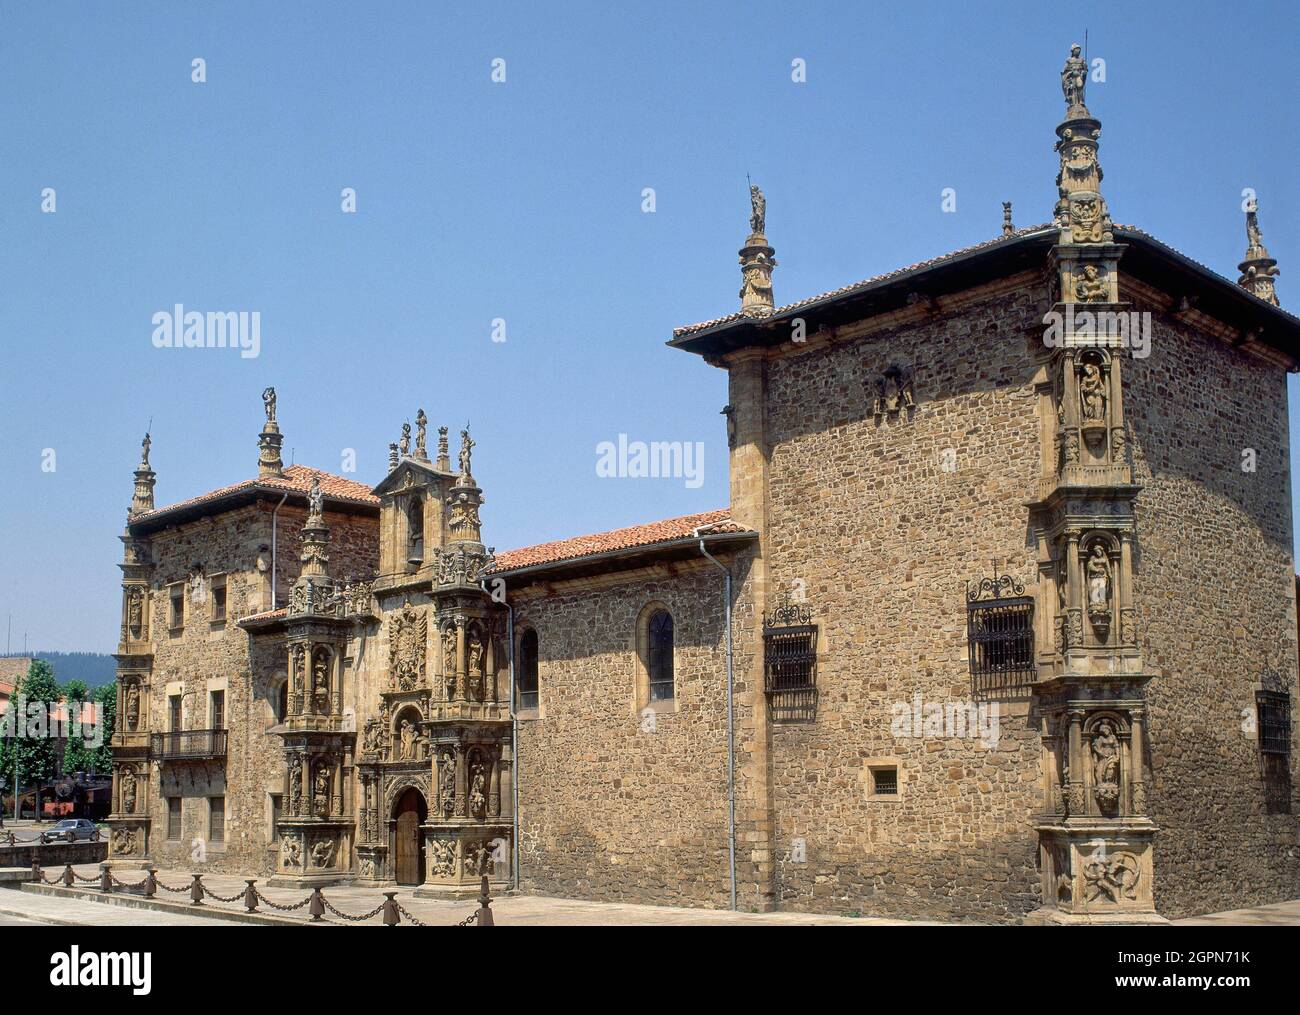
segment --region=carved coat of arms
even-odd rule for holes
[[[415,610],[407,603],[401,611],[392,618],[389,639],[390,671],[397,687],[402,690],[411,690],[422,682],[425,674],[425,657],[427,622],[426,615]]]

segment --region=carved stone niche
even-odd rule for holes
[[[1109,358],[1101,350],[1089,350],[1080,354],[1076,367],[1080,429],[1088,456],[1091,463],[1102,463],[1106,461],[1111,401]]]
[[[1104,645],[1108,642],[1110,632],[1115,616],[1117,582],[1120,563],[1118,550],[1106,537],[1098,535],[1082,540],[1080,544],[1080,562],[1085,593],[1086,614],[1097,644]]]

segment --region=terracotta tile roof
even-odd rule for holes
[[[285,617],[288,611],[286,606],[276,609],[248,615],[239,619],[237,623],[242,624],[249,622],[264,622]]]
[[[731,520],[728,508],[711,511],[555,541],[499,553],[492,574],[611,552],[616,550],[646,547],[691,537],[697,529],[704,529],[705,534],[726,533],[743,533],[749,531]]]
[[[895,277],[922,270],[971,253],[1005,244],[1026,236],[1053,228],[1049,223],[1026,228],[939,256],[925,260],[776,308],[768,317],[777,316],[824,300],[833,299],[883,282]],[[715,319],[673,329],[674,338],[683,337],[721,325],[744,319],[746,315],[736,312]]]
[[[1050,234],[1057,230],[1051,222],[1017,230],[1010,234],[997,236],[992,239],[791,303],[774,309],[772,313],[756,320],[763,320],[777,317],[822,301],[830,300],[881,284],[897,277],[928,269],[973,253],[994,248],[1036,234]],[[1187,262],[1226,285],[1238,289],[1236,282],[1136,226],[1114,223],[1115,232],[1139,237]],[[715,319],[677,328],[672,332],[675,340],[745,319],[739,311]],[[1251,292],[1255,299],[1275,310],[1280,310]],[[1280,311],[1295,320],[1299,319],[1285,311]]]
[[[257,477],[211,491],[193,498],[137,515],[131,519],[132,523],[152,520],[166,514],[221,500],[232,495],[254,490],[283,491],[305,495],[310,491],[313,479],[319,478],[323,495],[327,501],[378,506],[380,502],[367,485],[319,470],[300,465],[291,465],[284,469],[284,477]]]

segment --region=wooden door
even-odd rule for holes
[[[419,826],[424,820],[427,812],[425,802],[419,791],[412,787],[407,789],[399,799],[395,809],[394,875],[396,883],[404,885],[418,885],[424,882],[424,872],[422,835]]]

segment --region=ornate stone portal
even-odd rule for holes
[[[1165,922],[1155,913],[1153,843],[1157,827],[1148,815],[1144,689],[1154,675],[1144,664],[1138,649],[1132,586],[1136,538],[1133,504],[1141,489],[1133,482],[1124,419],[1121,377],[1122,337],[1105,326],[1105,313],[1120,313],[1117,264],[1125,248],[1113,243],[1109,213],[1100,189],[1102,174],[1097,155],[1100,126],[1084,105],[1086,68],[1075,47],[1061,75],[1068,113],[1057,131],[1061,165],[1057,221],[1061,239],[1053,251],[1057,297],[1054,311],[1064,323],[1060,342],[1044,349],[1043,408],[1055,425],[1055,440],[1044,448],[1038,500],[1030,507],[1040,549],[1040,604],[1049,636],[1037,661],[1036,706],[1043,746],[1042,808],[1037,822],[1043,905],[1027,922]]]
[[[493,556],[480,540],[482,492],[472,476],[473,439],[462,430],[457,471],[451,472],[446,427],[440,428],[436,462],[404,457],[379,487],[382,517],[394,530],[383,577],[376,585],[387,642],[387,673],[382,683],[378,713],[362,730],[359,765],[358,878],[376,883],[418,880],[420,895],[475,894],[485,873],[503,890],[511,884],[511,741],[505,644],[501,613],[479,583]],[[429,534],[430,545],[418,559],[404,554],[416,525]],[[412,825],[409,809],[412,789],[425,804],[418,828]],[[411,878],[416,845],[423,868]]]

